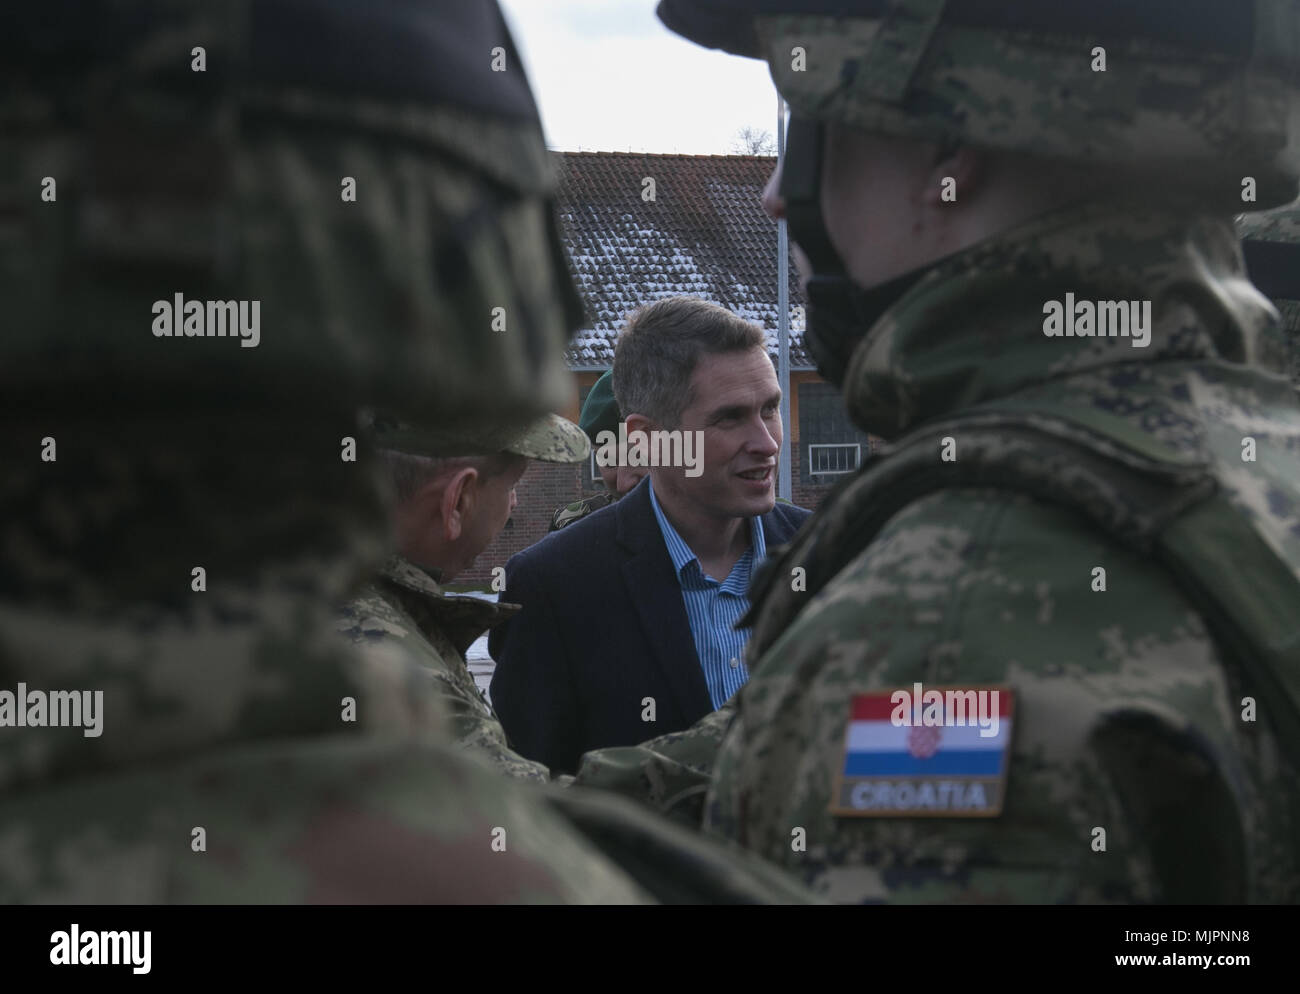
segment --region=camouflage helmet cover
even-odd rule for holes
[[[563,348],[583,316],[559,243],[553,200],[555,177],[526,75],[496,3],[463,0],[385,5],[382,17],[360,3],[305,7],[295,0],[52,0],[5,11],[0,39],[0,131],[7,135],[0,167],[0,207],[19,238],[0,239],[0,285],[6,300],[5,364],[35,397],[74,394],[86,383],[138,383],[140,396],[265,395],[268,390],[359,402],[387,401],[419,418],[506,418],[522,424],[568,401]],[[185,306],[196,300],[259,301],[260,339],[255,346],[197,332],[183,342],[150,333],[155,301]],[[41,198],[47,176],[57,181],[57,202]]]
[[[1177,181],[1223,192],[1226,209],[1240,208],[1242,177],[1253,176],[1261,208],[1293,200],[1300,171],[1300,109],[1295,78],[1300,52],[1300,5],[1294,0],[1218,0],[1189,4],[1182,0],[1096,0],[1048,3],[1033,0],[660,0],[658,15],[670,29],[706,46],[767,60],[778,89],[795,114],[900,137],[952,142],[1164,173]],[[1096,48],[1105,49],[1105,70],[1098,69]]]

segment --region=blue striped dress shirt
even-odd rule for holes
[[[751,544],[722,583],[704,574],[697,557],[663,513],[655,495],[652,482],[648,482],[651,503],[679,582],[690,627],[713,706],[717,709],[749,679],[744,659],[744,649],[749,637],[749,630],[736,631],[732,626],[751,605],[746,594],[754,564],[767,555],[761,521],[758,517],[750,518]]]

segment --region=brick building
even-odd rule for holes
[[[690,295],[712,300],[765,329],[774,364],[778,350],[777,226],[761,209],[760,196],[775,164],[772,157],[580,152],[556,154],[561,174],[559,210],[566,253],[587,312],[587,324],[574,338],[566,358],[574,378],[571,401],[561,414],[576,422],[588,389],[612,363],[614,343],[629,311],[664,296]],[[847,420],[839,393],[820,379],[803,347],[803,308],[793,259],[789,260],[791,433],[792,497],[797,504],[814,509],[837,478],[856,467],[869,450],[869,440]],[[555,507],[604,488],[593,462],[577,468],[533,462],[517,488],[519,504],[507,527],[457,582],[480,583],[490,580],[493,567],[503,566],[510,556],[544,536]]]

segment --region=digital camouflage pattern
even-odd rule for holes
[[[753,592],[754,664],[721,747],[706,805],[706,827],[799,874],[822,895],[843,902],[1295,902],[1300,895],[1300,657],[1300,406],[1281,374],[1286,360],[1275,312],[1247,281],[1229,216],[1241,208],[1244,176],[1258,179],[1260,207],[1289,203],[1296,195],[1296,33],[1300,4],[1210,4],[1142,41],[1113,30],[1104,41],[1110,72],[1094,72],[1090,16],[1118,5],[1008,3],[967,7],[930,0],[859,4],[862,17],[815,16],[818,0],[780,14],[780,4],[661,0],[664,22],[701,43],[764,58],[794,114],[880,133],[1095,164],[1159,183],[1138,197],[1064,207],[933,264],[875,321],[863,324],[843,384],[849,414],[860,429],[897,441],[835,490]],[[853,696],[922,685],[1010,684],[1016,704],[1005,807],[997,818],[834,816],[830,811]],[[1152,340],[1145,349],[1124,338],[1050,338],[1043,334],[1045,301],[1152,301]],[[1215,600],[1191,602],[1188,578],[1167,565],[1181,553],[1189,566],[1230,524],[1248,538],[1237,557],[1222,555]],[[1226,622],[1267,627],[1264,641],[1221,640]],[[951,441],[955,480],[985,478],[977,485],[944,485],[942,454]],[[898,466],[931,476],[917,496]],[[1030,23],[1057,18],[1076,26],[1053,34]],[[971,26],[970,17],[1002,17],[1001,27]],[[1107,587],[1095,590],[1094,568],[1106,569]],[[1224,51],[1205,43],[1219,24]],[[1040,441],[1057,430],[1056,458]],[[1087,453],[1077,467],[1060,456]]]
[[[0,689],[103,691],[102,735],[85,738],[80,728],[0,727],[0,903],[633,902],[655,899],[806,901],[803,891],[776,871],[736,857],[612,797],[570,798],[506,779],[446,745],[446,719],[429,675],[397,645],[358,654],[336,633],[333,611],[383,557],[388,524],[376,466],[366,445],[349,458],[358,407],[380,397],[419,418],[527,422],[563,400],[562,345],[575,324],[554,246],[545,150],[523,76],[486,70],[493,44],[515,54],[494,3],[460,0],[413,6],[422,30],[399,32],[421,72],[470,50],[476,102],[496,87],[521,89],[531,112],[520,119],[405,94],[342,96],[375,81],[362,59],[264,58],[299,25],[297,4],[115,1],[11,9],[0,37],[0,292],[6,304],[0,449]],[[164,339],[150,335],[151,302],[182,290],[187,298],[260,299],[262,332],[257,349],[222,338]],[[377,31],[394,24],[342,3],[312,25],[350,41],[349,28]],[[354,75],[356,87],[311,85],[326,66]],[[206,43],[208,75],[189,70],[195,40]],[[340,176],[358,178],[357,202],[340,201]],[[486,326],[495,305],[506,307],[506,332]],[[605,855],[635,846],[627,872]],[[57,178],[58,199],[42,201],[43,176]]]
[[[554,216],[555,175],[518,56],[494,5],[457,0],[380,20],[363,5],[340,4],[313,26],[313,58],[292,43],[302,9],[280,1],[53,0],[39,8],[6,12],[0,132],[13,138],[0,158],[0,203],[8,232],[25,233],[5,258],[5,277],[25,289],[9,303],[6,344],[11,364],[25,366],[36,386],[80,378],[217,389],[238,381],[343,392],[383,401],[420,420],[480,422],[483,416],[521,422],[564,406],[569,388],[562,350],[582,316],[563,258]],[[255,349],[221,338],[157,339],[148,332],[151,304],[181,290],[189,299],[260,299],[264,333]],[[388,41],[414,61],[407,93],[389,95],[355,59],[356,34],[392,31]],[[94,298],[98,334],[86,340],[83,300]],[[57,207],[38,196],[45,176],[57,179]],[[191,46],[205,46],[207,71],[191,71]],[[508,71],[491,71],[492,47],[504,49]],[[487,55],[467,58],[466,30]],[[475,98],[503,105],[499,113],[466,104]],[[345,200],[344,177],[355,179],[355,200]]]
[[[396,643],[426,669],[448,720],[451,737],[459,747],[476,754],[512,777],[543,782],[550,778],[546,766],[524,758],[510,748],[503,728],[478,688],[464,658],[464,652],[486,629],[516,613],[520,607],[468,597],[451,597],[444,593],[431,573],[398,556],[392,556],[360,596],[348,603],[340,613],[339,628],[366,652],[378,648],[386,656]]]
[[[794,115],[845,123],[869,132],[1135,168],[1159,177],[1170,175],[1229,212],[1240,211],[1242,175],[1256,178],[1261,209],[1293,201],[1300,148],[1287,141],[1298,100],[1294,87],[1296,8],[1284,0],[1204,5],[1185,24],[1216,16],[1224,51],[1125,36],[1123,27],[1104,33],[1089,29],[1088,5],[1009,0],[973,11],[945,0],[898,0],[889,4],[861,0],[859,16],[831,16],[855,6],[841,2],[789,4],[799,11],[780,12],[780,4],[722,0],[661,0],[658,12],[669,28],[703,44],[766,60],[775,83]],[[1172,4],[1163,28],[1170,37],[1181,33]],[[1228,51],[1253,48],[1255,60],[1249,67]],[[1035,22],[1070,21],[1071,28],[1034,30]],[[1094,69],[1097,45],[1105,49],[1107,72]],[[996,24],[976,24],[981,15]]]
[[[371,475],[341,463],[324,429],[344,411],[285,412],[268,405],[230,416],[132,422],[115,416],[91,425],[79,413],[47,414],[40,426],[60,442],[60,461],[44,467],[31,458],[40,439],[12,429],[4,433],[6,521],[26,538],[8,545],[0,620],[0,688],[101,689],[104,695],[104,734],[86,739],[79,729],[0,728],[0,902],[394,902],[639,901],[650,896],[540,802],[442,746],[446,722],[433,686],[412,658],[394,648],[373,648],[362,662],[334,632],[329,606],[382,547],[384,519]],[[191,591],[189,570],[197,558],[209,569],[206,593]],[[268,423],[307,443],[301,450],[267,440]],[[492,831],[506,829],[509,852],[491,851]],[[205,852],[191,850],[195,828],[205,830]]]
[[[557,508],[552,517],[548,531],[554,532],[585,517],[589,514],[608,506],[618,499],[616,495],[606,492],[588,496]]]
[[[1293,903],[1300,895],[1300,757],[1281,748],[1277,718],[1286,702],[1259,695],[1259,721],[1242,721],[1242,698],[1261,693],[1223,653],[1172,578],[1129,542],[1085,523],[1060,506],[990,487],[947,490],[919,499],[891,518],[865,547],[855,538],[891,464],[888,450],[825,504],[772,573],[752,642],[758,658],[719,756],[706,826],[803,876],[819,892],[838,901],[1156,901]],[[1300,577],[1300,405],[1263,356],[1273,316],[1264,298],[1244,281],[1230,221],[1190,220],[1132,204],[1064,210],[954,256],[929,273],[873,327],[855,354],[845,389],[849,409],[861,429],[889,437],[980,406],[1031,421],[1043,409],[1084,425],[1107,424],[1137,447],[1171,449],[1184,469],[1201,465],[1270,548]],[[1004,812],[996,819],[839,817],[829,813],[833,776],[843,763],[849,702],[855,693],[926,684],[1010,684],[1016,695],[1016,720]],[[1069,289],[1085,299],[1155,299],[1151,345],[1135,350],[1127,338],[1063,339],[1043,336],[1043,303]],[[1124,506],[1133,497],[1100,486],[1092,499]],[[807,853],[793,852],[789,842],[796,826],[807,832]],[[1245,434],[1259,444],[1257,462],[1242,461]],[[791,569],[807,568],[806,590],[792,590]],[[1105,854],[1090,848],[1096,826],[1108,833]],[[1106,568],[1107,592],[1091,589],[1096,565]],[[963,435],[954,428],[956,460],[963,459]]]
[[[675,825],[647,812],[644,808],[608,793],[571,787],[563,790],[531,787],[623,870],[661,902],[670,903],[756,903],[804,904],[823,903],[788,874],[765,861],[730,845],[723,847],[691,828]]]
[[[705,796],[709,786],[720,746],[735,714],[734,697],[687,729],[667,734],[634,746],[607,748],[589,751],[582,756],[573,784],[616,793],[633,799],[682,824],[698,830],[703,820]]]

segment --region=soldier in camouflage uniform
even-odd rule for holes
[[[1296,197],[1298,4],[1227,2],[1175,10],[1166,4],[1016,2],[976,7],[925,0],[882,3],[661,0],[658,13],[670,28],[702,44],[766,60],[792,115],[783,174],[764,198],[810,259],[808,343],[860,429],[892,440],[884,452],[838,488],[752,591],[755,663],[722,745],[706,807],[706,827],[799,874],[820,892],[842,902],[1289,902],[1300,896],[1300,406],[1282,371],[1276,312],[1247,280],[1231,221],[1251,192],[1260,210]],[[999,689],[1009,730],[975,767],[1006,779],[975,791],[973,777],[926,772],[957,769],[954,720],[921,737],[907,714],[879,718],[878,702],[915,686]],[[1082,324],[1071,338],[1050,322],[1068,293],[1080,301],[1151,302],[1147,342]]]
[[[512,782],[446,746],[437,698],[400,646],[361,659],[333,629],[331,610],[383,556],[387,521],[374,458],[356,444],[356,408],[379,399],[450,432],[495,417],[519,427],[564,402],[563,347],[580,319],[555,232],[548,158],[530,92],[496,3],[467,0],[389,7],[381,20],[365,5],[334,4],[311,23],[311,45],[300,44],[301,6],[268,0],[50,2],[7,9],[0,39],[0,293],[6,304],[0,558],[0,902],[277,902],[802,900],[777,871],[738,861],[613,799]],[[102,693],[94,732],[68,704],[56,728],[34,704],[17,727],[13,705],[31,692]]]
[[[556,531],[614,502],[627,493],[649,472],[645,468],[597,465],[607,489],[604,493],[592,495],[562,506],[554,512],[549,531]],[[607,431],[617,435],[622,419],[612,390],[612,369],[597,379],[583,404],[579,424],[590,440],[593,449],[599,446],[601,433]]]
[[[520,610],[517,605],[446,595],[438,584],[452,580],[494,538],[515,503],[513,487],[529,458],[558,463],[583,462],[590,451],[587,436],[565,419],[551,415],[524,431],[503,437],[492,431],[462,432],[450,439],[385,418],[373,423],[373,437],[390,466],[397,492],[397,550],[363,592],[341,610],[339,628],[366,651],[399,643],[425,667],[448,716],[456,745],[480,756],[512,777],[548,781],[548,769],[510,749],[503,727],[475,683],[463,653],[484,631]],[[452,538],[442,512],[447,501],[466,502],[451,512],[460,516]],[[460,450],[464,455],[432,461],[430,455]],[[503,466],[490,464],[504,456]]]

